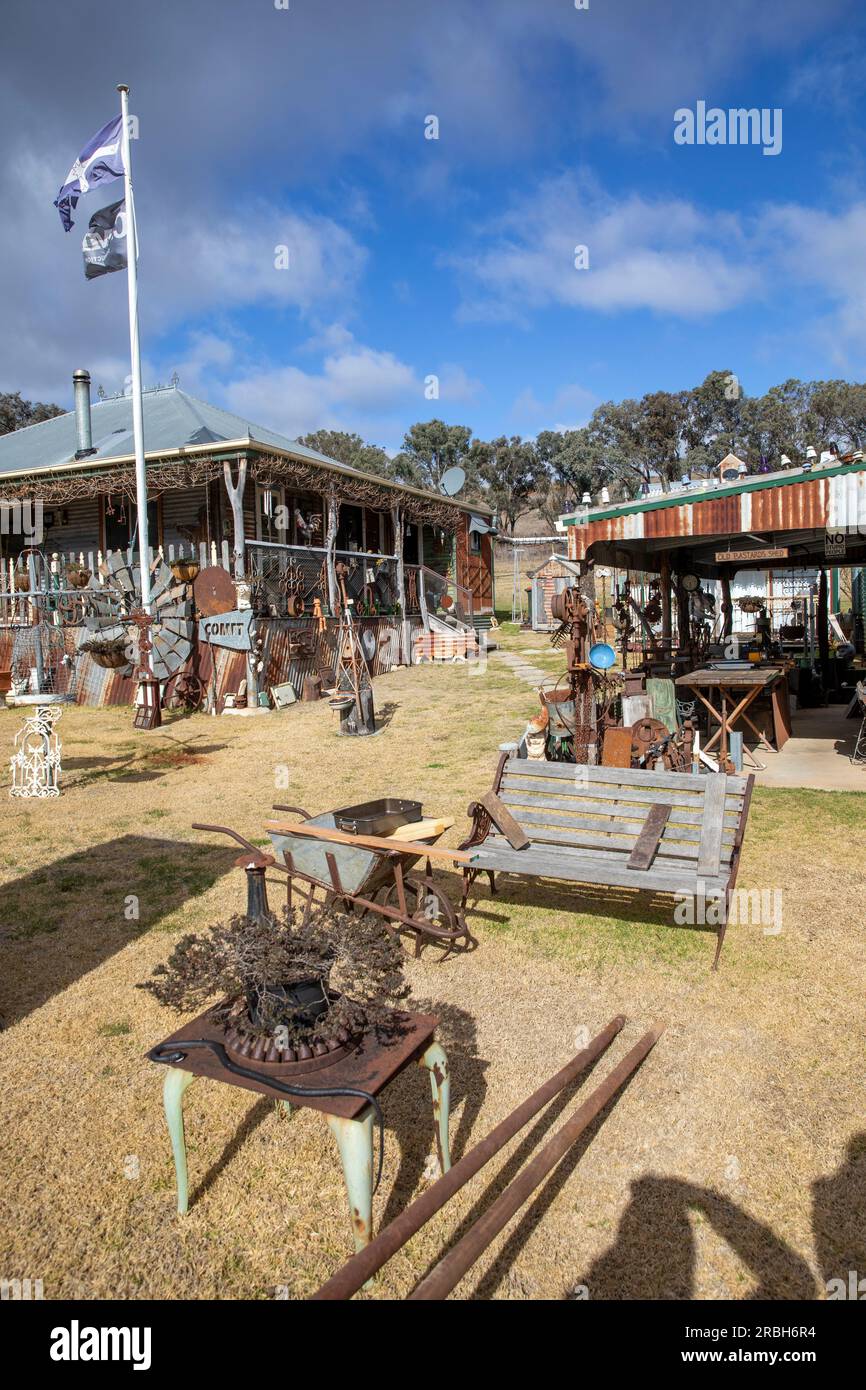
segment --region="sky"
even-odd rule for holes
[[[118,196],[108,184],[64,234],[53,201],[79,149],[118,111],[117,82],[127,82],[138,129],[132,152],[141,251],[139,285],[144,385],[178,379],[183,389],[292,437],[319,428],[348,429],[395,452],[409,424],[435,416],[471,427],[481,438],[579,426],[603,400],[696,386],[711,369],[732,370],[750,395],[789,378],[866,377],[866,164],[861,134],[866,68],[866,9],[854,0],[728,0],[720,6],[677,0],[544,0],[114,0],[4,0],[0,58],[0,388],[70,407],[72,370],[83,365],[109,394],[122,389],[130,367],[125,272],[85,281],[80,247],[90,211]],[[765,143],[681,143],[683,109],[696,113],[706,110],[766,110]]]

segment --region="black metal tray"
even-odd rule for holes
[[[389,797],[373,800],[365,803],[335,811],[334,815],[337,828],[345,833],[367,835],[385,835],[405,824],[422,820],[422,802]]]

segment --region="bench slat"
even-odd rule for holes
[[[628,832],[631,828],[630,821],[642,823],[646,815],[646,805],[628,807],[623,805],[614,810],[609,804],[586,801],[566,801],[554,799],[521,802],[515,798],[505,801],[519,825],[546,824],[562,828],[584,825],[602,830],[623,824]],[[669,827],[678,837],[700,841],[702,817],[694,812],[684,812],[674,806],[670,813]],[[725,816],[724,835],[733,839],[739,819],[735,814],[726,812]],[[581,817],[596,817],[592,820],[586,820]]]
[[[519,766],[522,775],[558,780],[573,779],[578,770],[585,781],[629,785],[628,770],[591,765],[558,763],[516,758],[510,758],[505,765],[505,774]],[[699,792],[709,780],[708,776],[671,772],[654,772],[632,769],[632,776],[640,778],[640,783],[650,788],[685,789],[696,783]],[[729,792],[740,795],[746,791],[747,779],[739,776],[716,774],[724,777]]]
[[[609,851],[619,855],[625,861],[637,842],[638,836],[636,832],[601,832],[583,828],[561,831],[553,829],[532,827],[531,844],[530,848],[538,846],[576,846],[584,850]],[[675,838],[663,833],[658,853],[660,858],[697,861],[700,853],[700,846],[694,842]],[[729,863],[733,853],[733,844],[721,847],[715,872],[721,862]],[[504,838],[493,831],[483,843],[508,843]],[[528,854],[530,850],[523,850],[523,854]]]
[[[709,774],[705,800],[704,815],[698,860],[698,873],[703,876],[717,873],[722,844],[725,789],[722,776],[718,774]]]
[[[633,785],[613,787],[606,787],[596,784],[592,784],[591,795],[609,802],[632,802],[646,804],[663,803],[702,813],[705,799],[703,789],[699,792],[662,789],[657,793],[641,784],[638,788]],[[499,794],[506,803],[518,793],[524,793],[548,803],[550,793],[563,797],[584,799],[588,794],[587,788],[580,786],[572,776],[571,783],[560,781],[556,788],[540,788],[536,779],[525,779],[522,773],[518,775],[507,773],[503,777]],[[739,794],[726,796],[726,813],[738,815],[742,807],[742,798]],[[724,782],[724,774],[711,774]],[[709,775],[701,781],[709,781]]]
[[[680,868],[667,861],[662,864],[656,863],[648,870],[631,870],[595,853],[586,857],[556,852],[545,854],[534,850],[514,851],[507,847],[488,848],[486,843],[472,850],[475,856],[474,869],[510,872],[537,877],[647,890],[654,889],[661,892],[693,894],[697,892],[699,877],[693,864],[685,861]],[[727,884],[727,875],[701,878],[705,891],[722,891]]]

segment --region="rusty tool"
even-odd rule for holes
[[[625,1024],[625,1016],[618,1015],[559,1071],[542,1085],[427,1190],[380,1232],[374,1240],[354,1256],[312,1296],[314,1301],[349,1299],[379,1269],[463,1186],[483,1168],[535,1115],[567,1086],[609,1046]]]
[[[566,1154],[637,1068],[661,1036],[665,1028],[660,1025],[649,1030],[599,1086],[595,1088],[558,1132],[534,1157],[460,1240],[416,1287],[409,1297],[410,1301],[426,1301],[444,1299],[534,1191]]]

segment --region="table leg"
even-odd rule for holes
[[[354,1239],[356,1250],[360,1250],[370,1242],[372,1231],[373,1140],[373,1110],[369,1106],[356,1120],[333,1115],[328,1116],[328,1123],[336,1139],[341,1159],[348,1198]]]
[[[183,1094],[195,1077],[192,1072],[174,1067],[169,1067],[166,1073],[163,1091],[164,1108],[172,1147],[176,1177],[178,1210],[179,1214],[185,1214],[188,1210],[188,1177],[183,1118]]]
[[[447,1058],[444,1050],[438,1042],[432,1042],[419,1060],[429,1071],[432,1091],[434,1118],[436,1122],[436,1140],[441,1173],[447,1173],[451,1166],[449,1135],[450,1100],[450,1081]]]

